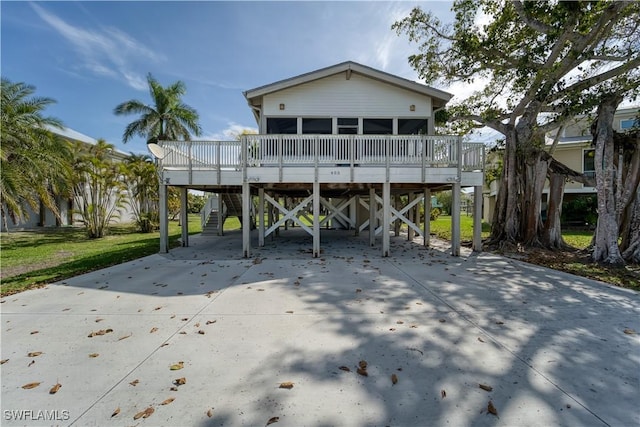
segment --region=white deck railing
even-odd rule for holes
[[[426,168],[439,167],[458,167],[462,170],[482,170],[484,166],[484,145],[480,143],[462,143],[460,137],[451,136],[361,135],[244,135],[241,141],[165,141],[161,142],[166,154],[161,163],[162,168],[189,169],[228,169],[239,170],[244,166],[253,167],[321,166],[363,166],[420,167]]]

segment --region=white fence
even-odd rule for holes
[[[460,138],[455,136],[373,135],[244,135],[241,141],[165,141],[161,143],[166,155],[161,161],[161,166],[166,168],[203,169],[240,169],[244,166],[255,167],[318,166],[377,166],[382,165],[400,167],[459,167],[463,170],[481,170],[484,166],[484,145],[480,143],[462,143]]]

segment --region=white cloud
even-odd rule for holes
[[[245,130],[249,130],[253,131],[258,132],[258,128],[251,126],[247,126],[232,122],[227,123],[227,128],[217,132],[212,132],[206,133],[197,138],[200,140],[207,141],[232,141],[236,140],[238,135],[242,133]]]
[[[115,28],[85,29],[69,24],[57,16],[47,11],[36,4],[31,2],[31,6],[39,16],[71,44],[80,56],[80,66],[98,76],[107,76],[121,79],[136,90],[146,90],[147,86],[144,76],[134,71],[134,62],[141,60],[155,62],[160,62],[164,60],[164,56],[154,52],[125,33]]]

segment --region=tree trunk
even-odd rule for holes
[[[612,124],[615,111],[621,101],[620,97],[614,95],[603,100],[598,109],[598,114],[595,126],[594,138],[595,142],[595,164],[596,184],[598,203],[598,218],[594,241],[593,256],[594,261],[608,264],[623,265],[624,261],[618,246],[619,227],[618,220],[618,211],[616,203],[616,186],[615,155]]]
[[[622,255],[625,260],[630,263],[640,263],[640,187],[636,186],[636,191],[634,201],[629,205],[628,209],[630,216],[628,223],[628,232],[623,237],[623,241],[626,245]]]
[[[542,242],[545,247],[557,249],[563,249],[568,246],[562,237],[561,226],[561,218],[563,198],[565,186],[565,176],[551,171],[550,176],[549,192],[547,206],[547,216],[542,234]]]

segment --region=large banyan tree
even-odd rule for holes
[[[480,83],[484,86],[467,98],[460,100],[446,111],[447,119],[465,128],[488,126],[504,135],[504,153],[502,173],[489,245],[516,244],[555,247],[563,246],[559,226],[559,215],[549,215],[545,225],[541,216],[542,193],[547,178],[552,183],[549,204],[557,203],[553,196],[562,195],[562,185],[567,178],[582,180],[586,179],[555,161],[545,145],[545,134],[559,128],[577,115],[592,113],[605,97],[613,93],[625,99],[634,99],[638,93],[639,73],[640,2],[586,1],[579,2],[488,0],[458,0],[453,3],[454,23],[442,23],[437,16],[415,7],[408,16],[392,25],[394,29],[418,44],[418,53],[409,56],[409,62],[425,81],[449,84],[456,82]]]

